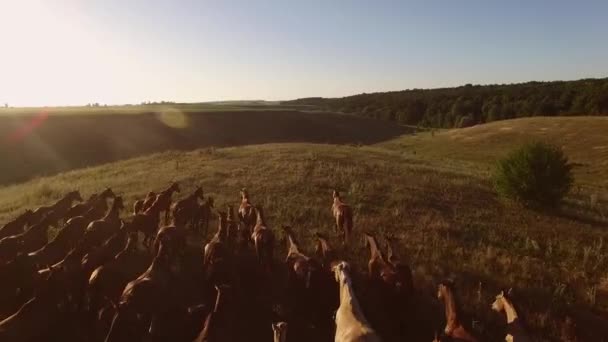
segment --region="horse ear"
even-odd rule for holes
[[[507,295],[511,296],[513,292],[513,288],[512,287],[508,289],[507,294]]]

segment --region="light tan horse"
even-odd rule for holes
[[[334,190],[333,192],[333,196],[332,213],[336,222],[336,232],[342,234],[343,238],[343,243],[346,244],[349,239],[352,232],[353,226],[353,213],[352,208],[341,200],[340,195],[338,191]]]
[[[378,335],[370,325],[364,316],[361,308],[353,290],[352,281],[349,273],[350,267],[348,263],[342,261],[333,267],[335,278],[339,285],[340,304],[335,316],[336,328],[335,342],[377,342],[381,341]]]
[[[445,307],[446,325],[444,332],[447,337],[461,341],[477,342],[476,338],[464,328],[460,321],[459,314],[454,291],[453,286],[450,282],[441,282],[438,287],[438,299],[443,300]]]
[[[526,342],[530,340],[521,323],[515,308],[510,297],[511,293],[511,289],[505,293],[503,290],[497,296],[491,306],[492,310],[500,313],[504,311],[507,321],[507,334],[504,341],[511,342],[515,341],[518,342]]]
[[[287,340],[286,335],[287,337],[288,324],[285,322],[277,322],[279,323],[274,323],[272,324],[273,336],[274,336],[273,341],[276,342],[286,342]]]

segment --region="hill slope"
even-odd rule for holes
[[[553,118],[539,117],[500,121],[466,128],[424,132],[401,137],[379,145],[383,147],[413,155],[419,159],[437,162],[433,165],[442,168],[459,170],[470,173],[476,173],[488,177],[496,161],[514,148],[526,142],[534,140],[548,141],[562,147],[574,165],[576,184],[589,192],[608,193],[608,117],[565,117]]]
[[[596,298],[588,294],[600,284],[608,268],[608,251],[603,242],[608,236],[607,231],[579,221],[531,211],[502,203],[496,196],[487,180],[479,175],[455,173],[435,168],[434,163],[400,151],[380,146],[362,147],[304,144],[270,144],[265,145],[164,153],[66,173],[0,189],[0,222],[24,209],[51,202],[67,191],[76,188],[81,190],[84,196],[108,186],[125,197],[128,206],[148,191],[161,189],[173,180],[181,181],[185,194],[199,184],[214,197],[219,208],[238,202],[238,189],[245,186],[252,192],[252,201],[265,207],[270,225],[276,229],[282,224],[292,224],[307,251],[312,251],[313,231],[323,231],[334,237],[330,210],[332,188],[343,190],[347,202],[355,207],[356,235],[363,230],[393,234],[400,240],[400,253],[413,267],[420,295],[435,312],[439,312],[429,294],[434,293],[434,282],[447,276],[456,278],[467,309],[483,322],[487,340],[499,340],[502,323],[497,323],[488,306],[500,287],[516,287],[527,320],[537,336],[560,339],[560,328],[564,325],[563,308],[578,307],[589,313]],[[356,237],[351,250],[344,252],[343,256],[363,269],[368,253]],[[588,334],[599,333],[600,326],[587,327],[588,321],[579,320],[579,327]],[[437,327],[440,314],[427,317]],[[279,240],[278,256],[282,259],[284,247]],[[479,281],[484,285],[478,298]]]
[[[12,183],[26,180],[36,176],[47,175],[78,168],[170,150],[192,150],[197,148],[215,146],[232,146],[278,142],[305,142],[347,144],[369,144],[392,138],[404,133],[405,129],[395,124],[340,114],[274,110],[203,112],[190,112],[188,107],[178,106],[161,109],[157,112],[138,113],[123,115],[129,112],[92,113],[85,115],[63,115],[59,112],[47,116],[44,111],[37,115],[25,114],[0,116],[0,184]],[[109,108],[103,110],[110,111],[115,109]]]

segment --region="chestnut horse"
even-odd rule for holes
[[[257,216],[255,207],[251,204],[248,191],[244,188],[240,191],[241,197],[241,203],[238,210],[238,215],[240,220],[244,225],[247,231],[251,234],[256,223]]]
[[[345,245],[348,241],[352,232],[353,226],[353,212],[351,207],[343,202],[338,191],[334,190],[333,192],[333,196],[332,213],[334,217],[336,225],[336,232],[340,234],[341,233],[343,237],[343,242]]]
[[[506,341],[527,342],[531,341],[531,340],[523,326],[511,298],[511,288],[507,291],[501,291],[496,297],[491,306],[492,310],[500,313],[504,312],[507,323],[507,334],[505,338]]]
[[[273,255],[274,249],[274,233],[266,226],[263,214],[262,208],[259,207],[255,209],[256,217],[256,221],[251,238],[254,243],[258,264],[266,270],[270,274],[272,270]]]
[[[438,285],[438,291],[437,295],[439,299],[443,301],[445,306],[446,326],[444,330],[445,336],[460,341],[476,342],[478,340],[468,331],[467,331],[460,320],[459,314],[460,315],[459,308],[454,290],[454,286],[452,282],[448,281],[444,281]]]

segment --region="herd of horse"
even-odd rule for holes
[[[127,219],[119,217],[125,203],[109,188],[84,200],[78,191],[69,192],[54,204],[26,211],[0,228],[0,341],[107,341],[334,341],[341,342],[386,341],[431,341],[433,330],[425,338],[412,333],[415,314],[409,310],[415,293],[410,267],[399,258],[392,237],[387,236],[386,255],[373,233],[361,232],[370,251],[368,274],[362,277],[368,286],[367,292],[358,298],[357,276],[343,256],[332,245],[328,236],[317,233],[315,251],[308,255],[298,242],[294,229],[288,226],[280,228],[288,246],[285,263],[274,262],[275,231],[267,225],[262,207],[251,203],[248,191],[242,188],[237,211],[232,205],[223,210],[215,210],[213,198],[205,196],[200,186],[187,196],[174,202],[173,195],[181,189],[177,182],[162,191],[150,193],[133,204],[133,211]],[[445,328],[433,341],[478,341],[461,320],[453,283],[446,281],[438,285],[437,297],[445,304]],[[338,191],[334,191],[331,209],[343,250],[347,250],[353,235],[353,211],[351,206],[343,202]],[[506,315],[508,341],[528,341],[508,291],[503,291],[497,297],[491,308]],[[217,232],[201,246],[191,243],[193,237],[207,236],[208,225],[216,216],[218,224]],[[361,303],[369,296],[373,298],[372,308]],[[50,240],[49,231],[52,226],[57,233]]]

